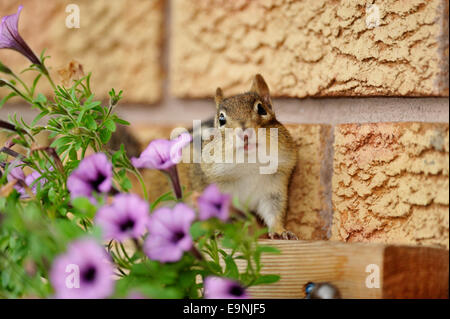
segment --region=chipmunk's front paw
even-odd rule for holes
[[[270,239],[274,239],[293,240],[298,240],[298,238],[293,232],[285,230],[280,233],[282,234],[274,232],[270,232],[268,235]]]
[[[298,240],[298,238],[296,234],[290,231],[283,231],[281,235],[282,239],[287,240]]]

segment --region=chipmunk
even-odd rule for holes
[[[264,222],[269,229],[269,238],[297,239],[295,234],[285,229],[284,220],[287,209],[288,187],[290,178],[297,161],[297,155],[295,143],[288,131],[276,118],[268,86],[262,76],[258,74],[254,76],[251,88],[248,92],[230,97],[224,98],[222,90],[217,88],[215,97],[216,113],[214,118],[203,123],[199,129],[192,129],[193,135],[202,135],[204,130],[213,128],[221,134],[223,143],[226,129],[238,129],[233,139],[241,143],[235,143],[244,154],[244,162],[236,161],[237,157],[233,154],[232,163],[217,162],[191,161],[188,166],[190,189],[198,193],[202,192],[210,184],[215,183],[222,192],[235,196]],[[266,164],[260,161],[250,162],[249,158],[257,152],[262,143],[255,138],[259,128],[266,128],[266,150],[272,142],[273,134],[270,129],[277,129],[277,166],[275,171],[269,174],[261,174],[260,168]],[[112,149],[116,149],[123,143],[129,156],[139,156],[139,146],[134,137],[124,128],[117,131],[113,136],[109,144]],[[221,142],[216,139],[212,139],[205,145],[202,140],[200,152],[204,151],[207,146],[209,150]],[[226,151],[226,142],[217,148],[223,155]],[[191,151],[190,156],[195,156],[194,142],[191,142]],[[250,136],[251,131],[254,135]]]
[[[215,129],[219,131],[222,137],[217,143],[222,142],[221,147],[217,148],[224,152],[226,143],[223,143],[226,129],[236,129],[235,140],[240,142],[245,154],[245,163],[237,162],[235,156],[232,163],[200,162],[190,164],[190,180],[192,189],[196,191],[202,191],[208,184],[215,183],[221,191],[237,197],[241,203],[247,204],[249,210],[255,213],[268,226],[270,238],[297,239],[295,234],[285,229],[284,224],[285,215],[287,210],[288,186],[290,178],[297,161],[297,154],[295,144],[289,132],[276,118],[268,86],[261,75],[254,75],[252,86],[248,92],[230,97],[224,98],[221,88],[217,88],[215,97],[216,113],[213,123]],[[259,161],[249,162],[251,152],[256,152],[262,141],[257,141],[251,132],[257,132],[261,128],[266,128],[266,142],[270,139],[271,133],[270,129],[277,129],[278,139],[278,167],[272,174],[261,174],[259,168],[264,165]],[[214,147],[209,144],[209,149]],[[202,131],[206,128],[202,126]]]

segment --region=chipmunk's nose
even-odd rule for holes
[[[253,129],[244,129],[240,130],[237,130],[237,135],[240,139],[244,141],[248,141],[248,139],[252,138],[253,134]]]

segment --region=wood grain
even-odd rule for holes
[[[383,271],[383,298],[448,298],[449,268],[449,254],[448,250],[420,247],[405,247],[389,246],[385,248]]]
[[[250,288],[252,298],[305,298],[304,287],[309,282],[331,282],[339,289],[343,298],[382,298],[382,290],[375,288],[367,288],[365,284],[366,278],[369,274],[365,271],[368,264],[378,264],[382,269],[384,245],[367,244],[349,244],[325,241],[316,241],[312,242],[304,241],[261,240],[261,244],[273,246],[281,251],[281,255],[267,254],[262,256],[263,274],[277,274],[281,276],[280,281],[274,284],[257,286]]]
[[[388,246],[380,244],[348,243],[343,243],[328,241],[301,241],[261,240],[260,243],[278,248],[282,254],[267,254],[262,256],[263,274],[277,274],[281,276],[280,281],[274,284],[250,287],[251,298],[305,298],[304,287],[309,282],[329,282],[335,285],[340,291],[343,298],[369,298],[448,298],[448,288],[449,260],[448,250],[436,248],[400,246]],[[371,264],[378,266],[380,283],[379,288],[371,288],[366,285],[366,281],[371,272],[366,272],[366,267]],[[244,266],[241,262],[240,267]]]

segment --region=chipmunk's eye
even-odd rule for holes
[[[256,104],[256,108],[259,115],[267,115],[267,112],[260,101],[257,101]]]
[[[218,120],[219,121],[219,125],[222,126],[226,124],[226,119],[224,114],[222,113],[220,113]]]

